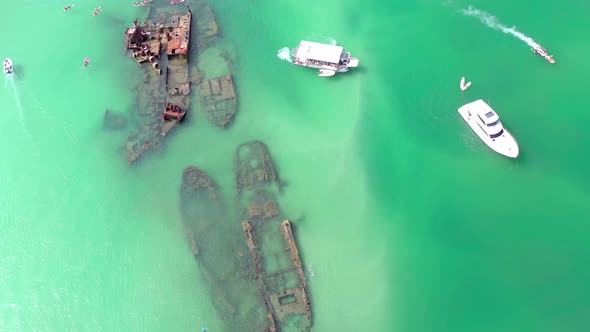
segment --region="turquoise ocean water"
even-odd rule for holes
[[[295,220],[296,234],[310,285],[314,331],[584,331],[589,324],[590,252],[587,242],[590,188],[587,120],[588,29],[585,18],[590,6],[585,0],[554,3],[543,1],[323,1],[210,1],[224,37],[214,46],[229,53],[239,98],[238,113],[231,127],[222,131],[208,123],[194,96],[190,117],[166,140],[162,154],[151,154],[131,168],[120,151],[127,133],[102,129],[103,111],[135,112],[135,89],[140,80],[137,64],[123,54],[123,31],[136,17],[145,18],[146,9],[115,0],[79,2],[70,12],[62,12],[66,2],[25,0],[5,3],[0,58],[13,58],[17,75],[0,83],[0,129],[3,140],[0,161],[0,331],[198,331],[204,325],[212,332],[226,330],[223,320],[216,315],[210,294],[183,234],[179,205],[181,171],[188,165],[197,165],[217,181],[226,202],[235,202],[231,159],[237,144],[256,138],[267,143],[281,176],[288,184],[279,201],[286,215]],[[486,99],[496,109],[521,146],[520,158],[511,161],[488,150],[455,112],[463,101],[458,86],[461,75],[474,82],[464,100]],[[277,49],[294,46],[302,39],[329,42],[334,40],[360,58],[360,68],[326,79],[276,58]],[[525,41],[501,30],[513,27],[555,54],[555,66],[532,54]],[[104,10],[94,18],[91,11],[100,4]],[[91,57],[90,67],[82,69],[84,56]],[[198,64],[206,68],[209,59],[204,54]]]

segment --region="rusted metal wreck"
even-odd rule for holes
[[[280,182],[266,145],[258,140],[240,145],[237,149],[234,160],[236,187],[240,194],[244,218],[242,226],[261,297],[266,309],[267,323],[264,330],[269,332],[286,330],[309,331],[311,327],[311,310],[305,273],[293,233],[291,222],[282,217],[276,197]]]
[[[142,24],[138,18],[134,20],[133,25],[125,30],[126,40],[126,47],[132,57],[142,69],[145,76],[143,81],[138,90],[139,121],[137,130],[130,133],[127,144],[127,154],[129,162],[134,162],[150,149],[157,149],[161,147],[163,137],[184,118],[190,104],[189,51],[192,13],[187,4],[188,13],[176,12],[170,13],[162,11],[157,13],[154,20],[145,20]]]

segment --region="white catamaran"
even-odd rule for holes
[[[337,72],[347,72],[351,68],[357,67],[359,63],[359,59],[351,56],[350,52],[345,51],[343,48],[344,47],[307,41],[302,40],[298,46],[291,51],[291,56],[295,59],[291,62],[299,66],[314,68],[319,70],[318,73],[319,76],[333,76]]]
[[[513,136],[503,126],[496,112],[486,103],[480,99],[462,106],[457,110],[460,114],[482,141],[495,151],[507,157],[516,158],[519,153],[519,148],[517,143]]]

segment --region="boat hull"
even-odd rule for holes
[[[532,51],[533,53],[538,55],[542,57],[550,63],[554,65],[556,61],[554,60],[553,56],[548,54],[546,50],[542,48],[533,48]]]
[[[188,243],[197,262],[199,271],[207,285],[214,309],[225,326],[221,331],[233,331],[256,332],[260,331],[259,327],[266,322],[264,313],[260,308],[264,305],[259,299],[258,284],[251,278],[252,274],[246,250],[241,244],[243,237],[239,227],[235,227],[226,216],[221,193],[216,182],[200,169],[195,166],[189,166],[183,171],[181,186],[181,214]]]
[[[478,126],[477,119],[474,112],[470,112],[470,103],[459,108],[458,112],[480,139],[494,151],[507,157],[513,158],[517,158],[519,154],[519,147],[513,135],[505,128],[503,128],[503,134],[496,138],[492,139]]]
[[[234,159],[235,181],[243,217],[242,226],[251,260],[251,265],[259,287],[259,291],[266,310],[267,323],[264,329],[260,327],[258,331],[274,332],[279,331],[289,331],[310,332],[312,323],[310,298],[304,268],[291,227],[291,222],[283,217],[277,198],[281,191],[282,183],[278,176],[266,145],[260,141],[251,141],[238,146]]]
[[[287,60],[295,65],[305,67],[319,69],[319,76],[326,77],[333,76],[335,73],[348,72],[350,68],[356,68],[359,64],[359,58],[352,57],[350,53],[339,46],[306,41],[302,40],[298,46],[294,47],[287,58],[283,53],[285,48],[279,50],[279,57]]]
[[[470,82],[465,83],[465,77],[462,77],[460,81],[460,87],[461,91],[465,91],[466,90],[470,87],[472,83]]]

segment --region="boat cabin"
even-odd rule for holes
[[[496,112],[486,103],[481,99],[472,103],[472,107],[469,107],[468,114],[473,117],[476,123],[484,133],[492,139],[498,138],[504,133],[503,126]]]
[[[301,41],[296,50],[295,55],[295,62],[304,63],[314,63],[320,65],[324,64],[337,66],[340,62],[343,51],[343,47],[306,41]]]
[[[295,65],[319,69],[318,76],[332,76],[337,72],[347,72],[351,68],[358,67],[359,59],[351,56],[350,52],[345,51],[342,47],[329,44],[324,44],[302,40],[299,45],[294,48],[291,52],[291,57],[290,61]]]

